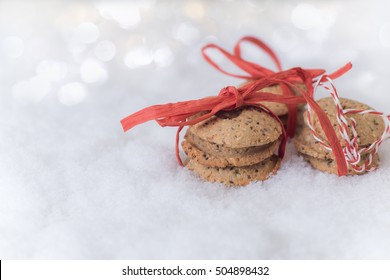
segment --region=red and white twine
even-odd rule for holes
[[[314,94],[318,87],[322,87],[331,95],[336,107],[336,117],[338,125],[338,130],[342,138],[345,142],[345,147],[343,147],[343,154],[348,165],[357,173],[374,170],[377,167],[371,166],[372,161],[374,156],[377,152],[379,147],[385,139],[390,137],[390,115],[385,115],[384,113],[373,110],[351,109],[343,109],[342,105],[341,105],[337,91],[330,77],[325,74],[318,79],[314,85]],[[356,130],[356,120],[351,116],[346,116],[353,114],[374,114],[382,117],[384,122],[385,128],[381,136],[370,145],[359,149],[359,144],[360,140]],[[326,150],[332,151],[330,145],[320,138],[313,126],[311,117],[312,109],[308,103],[307,106],[307,124],[310,129],[315,140],[319,142]],[[361,158],[363,154],[368,154],[367,159],[361,164]],[[348,124],[348,119],[352,123]]]

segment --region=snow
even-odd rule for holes
[[[299,14],[307,6],[283,1],[277,3],[245,1],[243,5],[236,3],[197,1],[203,12],[192,15],[190,24],[184,7],[177,11],[178,15],[162,22],[150,16],[176,5],[180,1],[166,1],[167,6],[140,7],[140,22],[129,30],[99,16],[93,2],[37,1],[38,5],[21,9],[16,2],[8,0],[0,3],[0,46],[16,37],[23,47],[21,57],[0,49],[0,81],[0,259],[390,259],[390,148],[388,140],[380,148],[381,165],[379,170],[363,176],[339,177],[314,170],[297,155],[291,142],[278,173],[265,182],[257,182],[241,188],[231,188],[203,181],[187,170],[178,166],[174,154],[175,128],[161,128],[153,121],[123,134],[119,121],[125,116],[149,105],[192,99],[215,94],[224,86],[242,82],[218,73],[203,61],[199,53],[200,46],[213,41],[229,49],[239,37],[250,33],[259,36],[271,44],[280,55],[285,66],[323,67],[331,71],[353,58],[354,69],[336,82],[341,95],[359,100],[389,113],[390,98],[386,82],[389,71],[383,62],[390,59],[388,45],[381,42],[386,38],[385,1],[374,1],[369,8],[360,1],[353,2],[356,10],[348,12],[352,2],[314,1],[310,9],[316,9],[322,18],[309,25],[301,21],[296,27],[289,16],[297,6]],[[50,83],[43,93],[31,83],[31,94],[37,93],[39,98],[30,98],[28,90],[21,95],[13,93],[13,85],[41,75],[34,69],[44,60],[66,62],[67,73]],[[99,64],[107,75],[103,80],[84,84],[79,72],[84,61],[94,61],[93,53],[100,40],[115,42],[116,53],[114,59]],[[68,34],[83,22],[91,22],[100,29],[98,42],[82,45],[81,52],[75,54],[67,51]],[[125,63],[126,53],[141,48],[158,50],[162,47],[174,56],[170,63],[155,65],[149,56],[134,68],[127,68]],[[191,39],[191,46],[179,41],[172,43],[174,30],[183,24],[191,25],[199,36]],[[68,83],[79,83],[84,96],[62,103],[61,88]],[[14,19],[6,17],[18,11],[24,12],[42,7],[51,12],[46,15]],[[281,46],[280,30],[289,30],[295,41],[287,48]],[[37,52],[37,45],[46,42],[51,46],[48,52]],[[352,22],[359,14],[361,22],[356,24],[364,27],[358,35]],[[84,12],[84,18],[79,22],[71,17],[78,9]],[[256,7],[265,17],[259,17],[253,12]],[[272,30],[278,30],[276,41]],[[223,15],[231,21],[223,21]],[[298,29],[303,23],[305,30]],[[65,34],[60,39],[58,32]]]

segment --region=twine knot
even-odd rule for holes
[[[235,99],[235,108],[238,108],[242,106],[244,101],[244,99],[242,95],[236,87],[232,86],[227,86],[220,90],[219,96],[227,96],[225,97],[233,96]]]

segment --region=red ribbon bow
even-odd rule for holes
[[[193,125],[211,117],[221,110],[231,110],[243,106],[253,106],[258,107],[270,114],[280,123],[283,129],[282,141],[279,150],[279,157],[283,158],[286,141],[286,135],[293,137],[296,126],[296,105],[303,103],[308,103],[317,115],[330,145],[335,155],[339,176],[346,175],[348,171],[347,164],[343,155],[342,149],[335,132],[327,116],[314,99],[313,83],[321,76],[320,80],[324,80],[328,77],[335,79],[342,75],[351,69],[352,65],[349,63],[330,75],[321,75],[326,71],[321,69],[304,69],[297,67],[282,71],[280,62],[272,50],[263,42],[253,37],[244,37],[236,44],[233,55],[215,44],[206,45],[202,50],[203,56],[210,64],[223,73],[238,78],[250,79],[250,82],[238,88],[231,86],[226,87],[221,90],[218,96],[161,105],[156,105],[145,108],[121,120],[122,126],[125,132],[137,125],[154,119],[160,126],[178,126],[176,137],[176,156],[180,165],[184,166],[179,155],[179,134],[184,126]],[[241,56],[240,44],[245,41],[252,43],[269,54],[280,72],[274,72],[255,63],[244,60]],[[218,50],[239,68],[247,72],[250,76],[237,75],[227,72],[218,66],[205,52],[208,48],[214,48]],[[266,101],[287,104],[289,111],[289,118],[286,133],[280,120],[271,110],[259,103]],[[280,83],[284,95],[278,95],[268,92],[259,92],[263,88]],[[306,91],[299,89],[295,83],[303,83],[306,87]],[[208,112],[198,117],[194,117],[198,112]],[[302,96],[295,96],[293,90],[300,92]]]

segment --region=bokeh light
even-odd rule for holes
[[[92,59],[88,59],[84,61],[83,61],[80,68],[80,73],[82,81],[86,82],[87,83],[100,83],[104,82],[108,78],[108,74],[106,69],[104,67],[99,61]]]
[[[199,32],[197,28],[193,25],[189,23],[182,23],[178,25],[177,25],[173,31],[173,37],[177,40],[185,44],[193,44],[199,37]]]
[[[59,82],[63,80],[66,76],[68,71],[68,68],[66,62],[62,61],[50,60],[44,60],[40,62],[39,62],[37,66],[36,71],[38,75],[44,77],[48,80],[54,82]]]
[[[88,22],[83,22],[75,28],[74,33],[76,41],[77,40],[80,42],[88,44],[91,43],[95,42],[99,36],[99,29],[94,23]]]
[[[86,95],[86,91],[85,87],[82,83],[76,82],[72,82],[70,83],[64,84],[60,89],[58,93],[58,99],[62,104],[70,106],[75,105],[79,103],[85,99]]]
[[[126,55],[124,59],[125,65],[130,68],[135,68],[140,66],[144,66],[149,64],[152,63],[153,59],[153,50],[149,48],[145,47],[139,47],[135,49],[130,51],[126,54]]]
[[[174,55],[170,48],[166,47],[159,47],[154,53],[153,61],[160,67],[165,67],[170,65],[174,60]]]
[[[321,15],[319,11],[314,5],[307,3],[301,3],[294,8],[291,14],[291,19],[293,23],[297,28],[301,29],[306,30],[317,27],[321,25]]]
[[[100,13],[103,18],[116,21],[122,28],[128,28],[133,26],[139,23],[141,19],[139,8],[135,2],[135,1],[103,1],[99,3],[98,2],[97,7]]]
[[[201,57],[200,48],[206,43],[214,43],[224,46],[229,50],[238,38],[245,35],[259,36],[272,46],[282,59],[282,64],[294,66],[300,65],[333,69],[350,60],[359,61],[363,56],[387,53],[390,43],[390,25],[385,12],[387,5],[371,5],[369,10],[363,1],[348,2],[334,1],[271,1],[267,0],[223,1],[188,0],[184,1],[167,0],[101,1],[55,2],[37,1],[34,5],[27,1],[16,3],[6,0],[0,12],[0,52],[1,72],[7,82],[14,98],[39,102],[58,91],[63,85],[76,82],[84,85],[85,92],[92,86],[95,91],[100,91],[99,85],[108,85],[119,80],[123,88],[136,88],[138,92],[143,90],[137,79],[130,79],[127,71],[135,71],[138,77],[154,75],[154,83],[165,84],[163,78],[189,74],[186,71],[211,71]],[[244,57],[273,68],[266,55],[246,43],[243,50]],[[237,71],[220,53],[210,50],[210,54],[216,62],[231,71]],[[352,83],[356,91],[360,84],[362,90],[367,90],[370,82],[359,82]],[[368,81],[370,76],[357,73],[356,77]],[[364,71],[376,77],[373,68]],[[50,13],[39,12],[49,8]],[[359,63],[368,65],[367,59]],[[378,66],[376,71],[381,71],[382,66]],[[376,49],[370,54],[369,49]],[[87,100],[81,97],[80,102]]]
[[[94,50],[94,53],[97,58],[102,61],[109,61],[114,58],[114,57],[116,53],[116,48],[114,44],[110,41],[104,40],[106,41],[102,41],[97,44]]]

